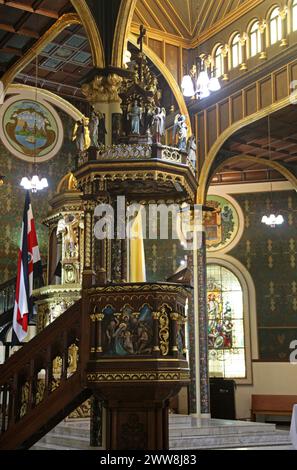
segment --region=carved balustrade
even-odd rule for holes
[[[117,145],[106,146],[97,149],[92,148],[88,151],[81,153],[78,162],[79,167],[90,161],[100,161],[109,160],[114,161],[129,160],[141,160],[158,159],[166,162],[185,165],[189,166],[191,171],[195,176],[195,170],[188,157],[187,153],[174,147],[157,144],[115,144]]]

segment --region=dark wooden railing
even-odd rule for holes
[[[83,342],[81,304],[80,300],[20,350],[11,356],[4,365],[0,366],[0,423],[1,427],[0,440],[0,449],[7,449],[27,448],[32,445],[85,400],[90,395],[89,391],[82,386],[82,353]]]
[[[117,413],[124,413],[123,419],[129,418],[121,408],[123,399],[143,416],[143,399],[148,407],[146,411],[147,419],[157,425],[168,407],[166,400],[188,382],[189,375],[185,337],[187,319],[186,304],[189,290],[180,284],[167,283],[113,284],[84,290],[81,299],[8,359],[0,368],[0,450],[28,449],[93,394],[104,399],[108,416],[112,416],[112,406],[108,405],[109,401],[117,403]],[[151,430],[149,440],[142,444],[141,448],[158,449],[167,448],[168,435],[165,418],[162,422],[163,430],[157,443],[152,436],[157,435],[157,429]],[[118,444],[114,444],[113,432],[118,433],[121,419],[109,429],[107,447],[114,450]],[[130,442],[122,445],[121,449],[129,449]],[[157,390],[158,408],[153,397]]]

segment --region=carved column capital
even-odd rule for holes
[[[229,52],[229,48],[230,49],[228,44],[225,44],[222,48],[222,50],[221,50],[223,58],[227,57]]]
[[[288,7],[286,6],[284,6],[283,9],[282,8],[279,12],[279,17],[282,19],[280,20],[285,20],[288,13]]]
[[[248,37],[246,33],[243,33],[239,40],[241,46],[245,46],[247,40],[247,36]]]
[[[259,26],[259,30],[260,34],[264,34],[267,27],[267,23],[265,19],[261,20],[260,19]]]
[[[119,92],[123,79],[115,73],[110,73],[109,75],[103,76],[97,75],[90,83],[86,83],[82,85],[82,92],[87,99],[90,104],[94,107],[98,103],[107,103],[118,102],[120,101]]]

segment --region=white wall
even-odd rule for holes
[[[250,418],[251,398],[251,394],[290,395],[297,395],[297,364],[283,363],[274,362],[270,363],[255,362],[252,364],[253,376],[253,385],[238,385],[236,392],[236,411],[237,419],[246,419]]]

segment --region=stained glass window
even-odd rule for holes
[[[207,268],[208,333],[209,363],[209,372],[210,376],[230,378],[246,378],[246,373],[243,307],[243,294],[241,285],[237,277],[228,269],[222,266],[215,264],[209,264]]]

